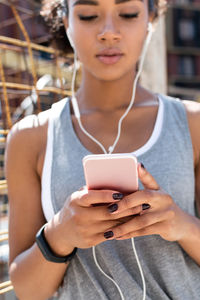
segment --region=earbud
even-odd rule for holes
[[[152,36],[154,32],[154,28],[152,22],[148,22],[147,30],[147,34],[143,49],[142,53],[142,57],[144,54],[144,56],[146,55],[146,51],[149,44],[151,40]]]
[[[68,26],[66,33],[71,46],[75,51],[75,47],[72,37],[71,36],[70,29]]]
[[[152,22],[148,22],[147,32],[148,31],[149,32],[153,32],[153,27]]]

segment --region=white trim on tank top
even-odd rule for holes
[[[53,152],[54,120],[59,116],[63,109],[66,103],[66,98],[57,103],[52,107],[48,123],[47,142],[45,157],[42,174],[42,186],[41,199],[43,212],[46,219],[48,221],[53,218],[54,214],[55,214],[51,199],[51,174],[52,164]],[[150,137],[146,143],[136,151],[132,152],[137,157],[145,153],[155,144],[159,137],[162,129],[163,124],[164,110],[164,105],[162,100],[161,95],[157,94],[158,95],[159,105],[157,116],[153,131]]]
[[[57,103],[55,103],[50,111],[50,114],[48,122],[47,140],[45,157],[44,162],[42,174],[41,198],[41,202],[44,215],[47,221],[49,221],[54,215],[55,214],[53,206],[51,199],[51,172],[52,168],[53,152],[53,147],[54,125],[54,120],[59,116],[63,109],[66,103],[66,98]]]

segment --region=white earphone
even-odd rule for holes
[[[148,32],[152,32],[153,30],[153,26],[152,22],[148,22],[147,30]]]
[[[70,32],[70,28],[68,27],[66,31],[67,36],[71,46],[75,52],[75,46]]]

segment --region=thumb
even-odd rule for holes
[[[145,189],[159,190],[160,188],[158,184],[154,178],[146,169],[142,163],[141,163],[139,164],[138,165],[138,172],[139,178]]]

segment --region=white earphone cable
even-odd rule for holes
[[[133,88],[132,97],[128,107],[127,108],[125,112],[120,119],[118,123],[118,133],[116,138],[112,146],[109,147],[109,154],[111,154],[114,150],[119,140],[121,133],[121,125],[123,120],[127,115],[131,109],[134,103],[136,90],[136,85],[142,70],[145,57],[148,46],[152,36],[153,32],[152,24],[150,22],[148,25],[148,33],[144,46],[143,46],[141,58],[139,64],[139,68],[134,81]],[[75,48],[74,50],[74,66],[72,78],[72,99],[71,99],[74,112],[81,130],[102,149],[102,151],[106,154],[107,152],[104,146],[86,130],[83,126],[81,121],[81,117],[76,97],[75,96],[75,83],[77,67],[77,58]],[[144,276],[142,268],[138,257],[137,252],[135,247],[134,238],[131,238],[132,246],[133,250],[141,276],[143,287],[143,300],[145,300],[146,296],[146,285]],[[125,299],[121,290],[117,283],[108,275],[103,271],[98,262],[96,257],[95,246],[92,247],[93,256],[95,263],[97,267],[101,272],[104,276],[111,280],[118,290],[121,298],[121,300],[125,300]]]
[[[114,280],[114,279],[110,277],[110,276],[106,274],[100,266],[97,260],[96,255],[95,246],[92,247],[93,256],[95,263],[97,267],[105,277],[112,281],[114,285],[115,285],[118,290],[121,297],[121,300],[125,300],[125,299],[121,290],[119,286]]]
[[[141,59],[139,63],[139,68],[135,78],[133,86],[132,97],[128,107],[127,108],[127,109],[120,119],[118,125],[118,133],[115,141],[113,145],[109,147],[109,153],[112,153],[114,150],[119,140],[121,133],[121,126],[122,122],[126,116],[127,116],[133,105],[135,100],[136,87],[137,83],[142,71],[143,66],[146,53],[147,49],[153,33],[152,26],[152,24],[150,23],[148,24],[149,28],[149,32],[144,45],[142,52]]]
[[[145,300],[146,296],[146,284],[144,274],[139,260],[137,252],[135,246],[134,238],[131,238],[132,246],[133,250],[136,260],[140,273],[142,281],[143,289],[143,296],[142,300]]]
[[[139,260],[137,252],[135,247],[134,238],[131,238],[131,241],[133,250],[136,260],[140,273],[142,281],[143,289],[143,296],[142,300],[145,300],[146,296],[146,284],[144,274]],[[112,281],[114,285],[115,285],[119,292],[121,299],[121,300],[125,300],[125,299],[121,290],[119,286],[110,276],[105,273],[99,264],[97,260],[96,255],[95,246],[92,247],[93,256],[95,263],[97,267],[105,277]]]
[[[79,125],[81,129],[84,133],[86,135],[98,145],[106,155],[107,152],[103,145],[87,131],[86,130],[83,126],[81,121],[79,108],[78,105],[77,100],[75,96],[75,83],[77,67],[77,59],[76,52],[74,52],[74,65],[72,79],[72,99],[71,97],[72,104],[74,111],[76,117]]]
[[[109,147],[108,152],[110,154],[113,152],[119,140],[121,133],[121,128],[122,122],[126,116],[127,116],[133,105],[135,100],[136,87],[139,77],[141,74],[147,49],[153,33],[152,25],[150,22],[148,25],[148,29],[149,31],[143,47],[142,52],[141,58],[139,62],[139,68],[134,81],[132,95],[130,103],[125,112],[120,119],[118,123],[118,131],[117,136],[112,146]],[[74,64],[72,80],[72,103],[75,115],[78,121],[79,125],[81,129],[84,133],[86,135],[91,139],[101,148],[104,153],[108,153],[107,152],[104,146],[84,128],[81,121],[81,117],[76,97],[75,96],[75,83],[77,67],[77,57],[75,49],[74,50]]]

